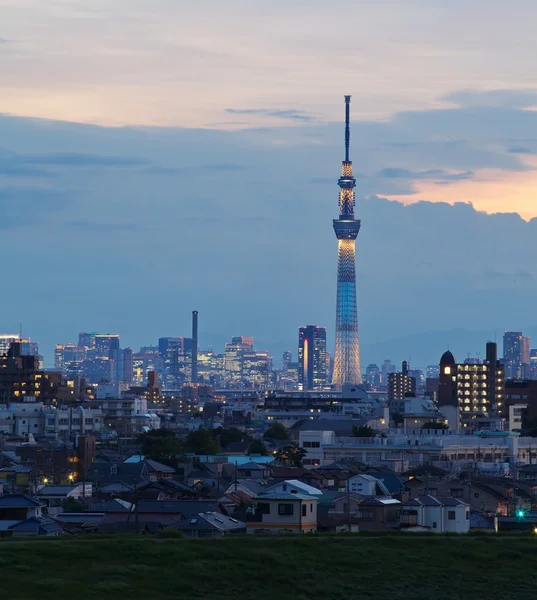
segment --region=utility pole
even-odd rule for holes
[[[351,475],[349,471],[349,475],[347,479],[347,486],[346,484],[347,491],[346,495],[347,505],[347,523],[349,534],[351,531],[351,522],[350,495],[350,481]]]

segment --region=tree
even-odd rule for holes
[[[360,437],[367,438],[374,437],[376,433],[372,427],[365,425],[359,426],[353,425],[352,432],[354,437]]]
[[[216,454],[220,451],[220,447],[218,443],[214,438],[208,429],[201,428],[190,432],[186,437],[184,446],[186,451],[199,455],[203,455]]]
[[[230,442],[234,442],[249,441],[250,437],[246,433],[235,427],[225,428],[219,427],[212,430],[213,437],[219,440],[219,443],[222,448],[226,448]]]
[[[75,512],[77,513],[82,512],[86,509],[86,505],[82,502],[72,497],[66,497],[62,502],[62,508],[64,512]]]
[[[264,439],[277,440],[289,440],[289,435],[287,429],[284,425],[278,422],[276,422],[270,426],[268,430],[264,434]]]
[[[439,422],[427,422],[423,424],[422,429],[428,430],[426,429],[446,430],[450,428],[447,424]]]
[[[182,457],[184,453],[183,448],[180,442],[172,431],[164,429],[157,429],[141,434],[138,438],[141,445],[141,452],[144,457],[175,467],[177,463]]]
[[[393,424],[397,426],[403,424],[404,422],[404,417],[402,414],[398,413],[394,413],[391,417],[391,422],[392,420]]]
[[[265,446],[262,440],[258,439],[254,439],[251,443],[249,447],[248,453],[251,454],[255,454],[264,456],[267,455],[267,451]]]
[[[286,466],[300,467],[304,458],[306,457],[307,451],[303,448],[291,445],[289,445],[276,452],[276,459]]]

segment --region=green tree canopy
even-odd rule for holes
[[[300,467],[304,458],[307,455],[307,451],[303,448],[297,446],[289,445],[276,452],[276,459],[286,466]]]
[[[366,425],[358,426],[354,425],[352,430],[353,436],[358,437],[362,437],[366,438],[370,437],[374,437],[376,433],[375,430],[371,427]]]
[[[202,455],[216,454],[220,451],[220,447],[217,441],[213,436],[211,431],[207,429],[202,428],[190,432],[187,436],[184,445],[186,451],[191,452],[195,454]]]
[[[138,438],[141,445],[141,452],[145,457],[168,465],[174,467],[184,454],[182,445],[175,435],[174,432],[166,429],[157,429],[141,434]]]
[[[267,455],[267,451],[265,446],[262,440],[258,439],[254,439],[251,443],[248,450],[249,454],[255,454],[264,456]]]
[[[264,434],[264,439],[279,440],[285,440],[289,439],[288,429],[282,424],[278,422],[276,422],[270,426],[268,430]]]
[[[449,426],[444,423],[438,422],[427,422],[422,425],[422,429],[432,429],[445,430],[449,429]]]
[[[222,448],[224,448],[231,442],[250,441],[250,436],[243,431],[235,427],[225,428],[219,427],[212,430],[213,437],[219,440],[219,443]]]

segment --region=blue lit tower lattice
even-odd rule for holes
[[[360,227],[361,221],[354,218],[355,190],[356,181],[352,173],[352,163],[349,159],[350,131],[350,102],[351,96],[345,96],[345,159],[342,163],[342,174],[338,181],[340,189],[339,198],[339,218],[333,221],[333,226],[338,242],[337,296],[336,317],[336,340],[334,357],[333,384],[340,386],[346,384],[358,384],[362,382],[357,312],[355,262],[355,243]]]

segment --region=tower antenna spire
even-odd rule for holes
[[[351,95],[344,95],[345,101],[345,162],[349,162],[350,137],[350,107]]]

